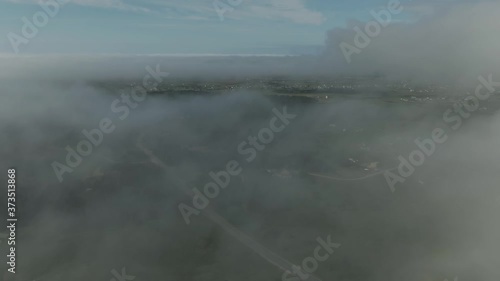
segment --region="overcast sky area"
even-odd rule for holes
[[[370,10],[385,7],[388,1],[384,0],[333,1],[317,0],[244,0],[231,11],[224,13],[224,20],[221,21],[212,1],[176,0],[161,1],[157,0],[70,0],[44,28],[39,36],[22,49],[22,53],[113,53],[136,54],[180,53],[185,54],[199,53],[222,54],[294,54],[313,53],[324,46],[325,34],[332,29],[346,26],[347,21],[371,19]],[[37,0],[1,0],[0,5],[0,34],[6,35],[10,32],[20,33],[23,23],[21,17],[29,18],[40,9]],[[405,12],[392,19],[399,22],[412,22],[465,1],[420,0],[418,1],[402,1],[406,8]],[[0,52],[9,54],[13,52],[7,37],[3,36],[0,47]]]
[[[248,67],[262,74],[314,74],[331,75],[347,73],[360,74],[379,73],[403,79],[418,79],[453,82],[475,80],[479,74],[497,73],[500,56],[499,22],[500,0],[427,0],[401,1],[400,12],[392,14],[389,24],[383,27],[377,35],[371,38],[368,46],[351,55],[348,64],[341,43],[355,46],[356,28],[364,29],[367,23],[374,20],[373,12],[385,11],[391,1],[381,0],[339,1],[309,0],[259,0],[238,2],[223,13],[215,7],[229,7],[228,2],[174,0],[170,1],[143,0],[139,1],[111,0],[70,0],[29,39],[22,35],[27,21],[33,22],[33,16],[42,9],[36,0],[2,0],[0,4],[0,34],[4,35],[0,45],[0,57],[3,65],[12,65],[8,72],[19,68],[25,71],[22,61],[10,61],[10,57],[37,55],[46,58],[43,60],[61,71],[61,62],[46,55],[100,56],[94,63],[103,62],[103,56],[170,55],[190,56],[195,55],[313,55],[306,59],[289,58],[286,63],[275,63],[274,59],[265,59],[240,65],[221,60],[203,66],[182,62],[174,68],[176,73],[192,73],[192,69],[206,69],[205,74],[217,72],[234,74],[240,67],[242,75],[248,75]],[[102,66],[88,65],[89,71],[117,72],[116,64],[106,61]],[[30,64],[29,68],[41,67],[44,71],[50,65]],[[128,69],[121,60],[120,71]],[[141,68],[146,62],[133,61]],[[166,62],[161,58],[156,58],[156,62]]]
[[[44,30],[44,36],[25,50],[30,53],[125,53],[129,54],[160,53],[293,53],[323,45],[325,32],[333,27],[342,25],[347,16],[360,17],[367,16],[365,7],[383,4],[381,0],[364,0],[354,4],[337,1],[272,0],[244,1],[232,11],[224,14],[225,21],[221,21],[214,7],[213,1],[173,0],[166,1],[150,0],[127,1],[123,0],[72,0]],[[0,2],[1,33],[20,30],[22,24],[21,17],[32,15],[37,9],[36,0],[4,0]],[[11,51],[5,36],[0,51],[8,53]]]

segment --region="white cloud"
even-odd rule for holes
[[[428,79],[441,79],[445,77],[454,81],[463,80],[467,78],[476,79],[478,75],[492,73],[499,74],[498,67],[500,60],[499,56],[500,40],[496,35],[500,27],[498,16],[500,12],[500,3],[496,1],[483,1],[474,3],[468,2],[451,5],[446,10],[439,10],[414,23],[395,22],[382,30],[379,36],[372,38],[370,44],[358,54],[352,55],[352,64],[347,64],[339,44],[343,42],[353,45],[355,34],[353,26],[363,27],[367,24],[363,22],[352,22],[347,28],[337,28],[329,32],[327,40],[328,53],[339,71],[347,71],[357,73],[367,73],[380,72],[398,76],[403,75],[415,79],[421,77]]]

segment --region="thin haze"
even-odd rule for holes
[[[403,11],[392,17],[393,21],[348,63],[339,45],[343,42],[354,44],[355,28],[373,20],[369,11],[383,10],[389,1],[370,0],[360,1],[295,0],[244,1],[220,19],[210,1],[69,1],[53,19],[15,53],[7,34],[21,32],[23,16],[30,17],[40,8],[33,0],[0,2],[0,34],[5,34],[0,56],[0,165],[3,175],[10,166],[18,170],[17,276],[5,275],[5,280],[65,281],[70,280],[111,280],[113,270],[125,269],[138,280],[282,280],[284,267],[300,263],[316,249],[318,237],[342,244],[326,261],[320,263],[313,276],[321,280],[406,280],[410,281],[453,280],[495,281],[500,279],[500,228],[497,217],[500,210],[499,167],[500,115],[497,94],[481,104],[463,123],[459,130],[451,130],[442,115],[462,96],[475,90],[480,75],[499,81],[500,1],[402,1]],[[242,173],[210,203],[210,212],[192,217],[189,226],[179,211],[179,203],[192,203],[189,191],[210,181],[209,172],[222,170],[231,159],[245,163]],[[429,138],[435,128],[447,128],[448,138],[393,194],[382,172],[399,166],[398,157],[416,149],[415,139]],[[117,128],[61,182],[51,164],[65,161],[67,145],[73,147],[84,138],[82,131],[97,128],[104,117],[112,118]],[[238,145],[267,126],[275,108],[282,111],[284,106],[297,117],[249,164],[238,150]],[[111,105],[147,75],[149,66],[170,74],[123,120],[119,120]],[[440,88],[435,95],[398,94],[395,85]],[[349,96],[349,82],[368,79],[373,88],[361,87]],[[295,86],[313,80],[320,94],[309,96],[310,88]],[[2,240],[0,262],[6,266],[7,244]],[[341,81],[337,89],[323,91],[331,81]],[[224,86],[213,94],[210,83]],[[7,202],[7,192],[0,192],[0,201]],[[188,90],[200,86],[202,94]],[[0,218],[6,219],[4,202]]]

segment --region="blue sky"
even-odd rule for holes
[[[317,51],[324,44],[326,32],[335,27],[344,26],[348,19],[368,20],[370,10],[375,10],[387,5],[388,0],[359,0],[355,1],[313,0],[244,0],[232,10],[224,13],[224,21],[220,20],[212,0],[137,0],[133,1],[121,0],[69,0],[56,15],[27,44],[19,45],[20,53],[76,53],[169,54],[190,54],[194,53],[215,54],[299,54]],[[0,0],[0,32],[1,36],[0,53],[13,53],[12,48],[7,35],[11,32],[21,35],[22,17],[31,19],[36,12],[41,10],[37,0]],[[219,0],[224,3],[231,0]]]

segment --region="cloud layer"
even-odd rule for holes
[[[407,78],[417,79],[422,78],[435,81],[446,80],[458,81],[462,79],[475,79],[478,75],[486,73],[498,73],[500,42],[499,37],[495,35],[500,28],[500,23],[496,17],[500,10],[500,3],[496,1],[482,1],[478,2],[457,3],[438,10],[430,16],[426,16],[414,23],[393,22],[387,27],[382,28],[379,36],[372,38],[370,44],[358,54],[352,55],[352,63],[348,64],[340,48],[340,43],[345,42],[354,46],[355,33],[352,29],[357,26],[364,30],[366,22],[351,21],[346,28],[336,28],[330,31],[327,37],[327,53],[335,67],[341,71],[356,73],[370,73],[377,72]]]

